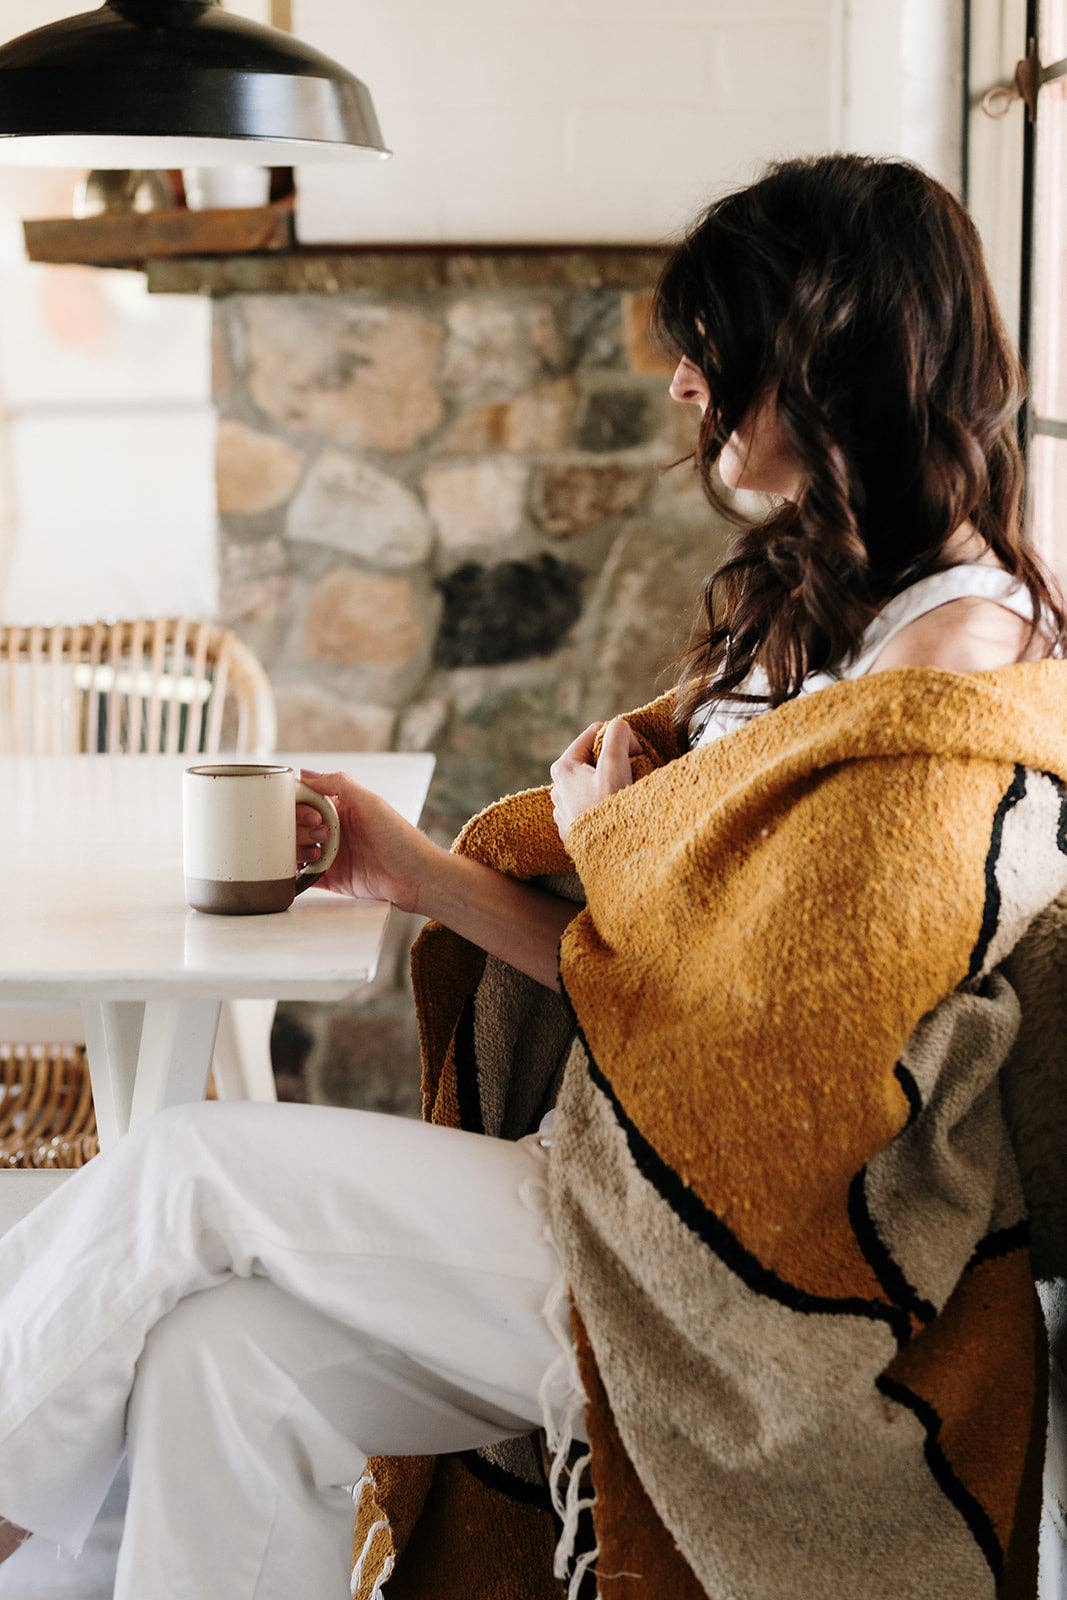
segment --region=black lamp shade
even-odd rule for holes
[[[109,0],[101,8],[37,29],[0,46],[0,164],[140,168],[249,162],[268,166],[388,156],[369,91],[362,82],[331,59],[283,32],[223,11],[216,0]]]

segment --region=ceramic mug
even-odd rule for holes
[[[333,864],[340,844],[340,824],[334,804],[299,780],[292,768],[278,765],[196,765],[185,770],[183,781],[183,833],[185,888],[188,905],[201,912],[221,914],[252,914],[284,911]],[[329,833],[320,860],[296,871],[296,805],[298,801],[317,808]]]

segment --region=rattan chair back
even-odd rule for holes
[[[126,753],[212,755],[223,749],[240,754],[270,754],[276,738],[274,699],[267,676],[254,654],[229,631],[209,622],[162,618],[42,627],[0,626],[0,753]]]
[[[43,627],[0,626],[0,754],[159,754],[214,755],[221,751],[269,757],[276,740],[275,705],[269,680],[255,655],[232,633],[212,623],[179,617]],[[0,1044],[0,1167],[80,1167],[99,1150],[86,1053],[83,1044]],[[209,1078],[206,1098],[217,1098],[214,1082]]]

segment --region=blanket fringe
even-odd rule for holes
[[[356,1594],[364,1579],[364,1569],[371,1552],[375,1538],[382,1530],[389,1531],[389,1522],[383,1518],[372,1522],[368,1530],[359,1556],[351,1572],[350,1591],[352,1595]],[[391,1552],[385,1559],[371,1591],[369,1600],[383,1600],[383,1588],[395,1565],[395,1557]],[[357,1518],[363,1494],[368,1490],[372,1491],[378,1487],[372,1474],[365,1471],[358,1483],[352,1487],[352,1496]]]
[[[543,1375],[538,1392],[543,1428],[552,1458],[548,1481],[551,1502],[562,1527],[554,1554],[553,1573],[560,1581],[569,1578],[566,1600],[577,1600],[584,1576],[599,1553],[598,1545],[575,1559],[575,1547],[581,1514],[594,1506],[596,1495],[581,1496],[582,1476],[587,1476],[592,1454],[587,1450],[568,1471],[567,1465],[575,1440],[575,1429],[586,1403],[569,1326],[569,1289],[562,1269],[547,1293],[541,1312],[560,1350]],[[549,1218],[548,1184],[544,1179],[528,1179],[520,1186],[520,1199],[542,1222],[542,1237],[555,1251],[556,1247]],[[548,1153],[540,1140],[530,1139],[530,1146],[544,1162]]]

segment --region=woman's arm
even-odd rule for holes
[[[549,988],[559,991],[558,948],[563,931],[580,909],[570,901],[504,875],[469,858],[441,851],[434,870],[422,880],[418,909]],[[620,717],[607,726],[599,760],[593,761],[594,740],[603,723],[590,724],[551,767],[554,818],[564,841],[572,821],[584,811],[631,782],[630,756],[641,751],[640,742]]]
[[[318,882],[322,888],[361,897],[384,899],[401,908],[433,919],[551,989],[559,991],[557,959],[560,936],[579,909],[573,902],[512,878],[488,866],[437,846],[378,796],[340,773],[324,774],[302,770],[301,777],[310,787],[334,800],[341,824],[341,845],[334,863]],[[599,760],[591,757],[599,724],[591,724],[551,766],[553,810],[562,837],[577,816],[631,781],[630,756],[641,747],[623,719],[616,719],[606,730]],[[299,860],[316,860],[325,835],[320,816],[309,807],[297,806]]]
[[[396,812],[385,800],[340,773],[323,774],[305,771],[301,775],[310,787],[334,800],[341,824],[341,845],[334,863],[319,880],[321,888],[358,897],[386,900],[403,910],[431,917],[550,988],[558,990],[557,955],[561,932],[579,908],[572,902],[513,879],[491,868],[438,846]],[[309,807],[297,806],[297,850],[299,861],[315,862],[326,836],[319,814]]]
[[[433,847],[437,859],[422,881],[415,910],[444,924],[450,929],[550,989],[559,990],[557,965],[558,945],[564,929],[581,908],[570,901],[507,876],[480,862]]]

